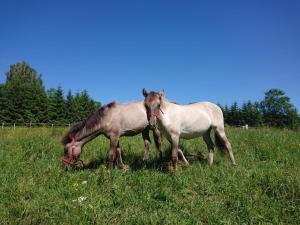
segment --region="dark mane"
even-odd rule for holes
[[[116,106],[116,102],[112,102],[108,104],[103,106],[89,116],[85,119],[81,121],[74,124],[63,136],[61,140],[61,143],[64,145],[71,142],[72,140],[76,135],[79,132],[84,128],[86,128],[86,130],[89,130],[93,128],[96,124],[100,123],[102,117],[103,117],[105,109],[107,108],[111,108]]]

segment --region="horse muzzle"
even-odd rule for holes
[[[83,160],[76,158],[67,158],[65,155],[62,159],[62,162],[64,166],[71,166],[73,168],[82,168],[84,167],[84,163]]]

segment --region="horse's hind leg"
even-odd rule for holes
[[[179,150],[178,152],[179,136],[177,135],[172,135],[171,137],[172,153],[172,158],[173,170],[176,171],[177,169],[178,154]]]
[[[142,136],[144,140],[144,144],[145,148],[144,151],[144,155],[143,159],[144,161],[148,159],[149,155],[150,148],[151,144],[151,141],[149,135],[149,129],[145,129],[142,133]]]
[[[216,130],[216,138],[219,138],[222,143],[225,146],[223,146],[227,152],[230,160],[233,165],[236,165],[235,159],[232,151],[232,147],[226,136],[224,129],[224,127],[217,127]]]
[[[213,142],[210,136],[210,133],[211,129],[209,129],[203,136],[203,138],[207,146],[208,152],[208,161],[209,165],[212,165],[213,163],[214,146]]]

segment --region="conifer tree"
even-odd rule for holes
[[[5,88],[4,84],[0,84],[0,123],[4,123],[9,121],[8,104],[8,100],[6,95]]]
[[[60,86],[56,89],[51,88],[53,89],[48,90],[49,106],[48,116],[49,118],[49,122],[53,124],[64,125],[66,125],[68,122],[66,117],[67,115],[67,111],[66,102],[65,102],[62,88]]]
[[[45,91],[41,77],[38,73],[25,62],[21,62],[10,66],[10,71],[6,73],[5,94],[7,101],[8,117],[11,122],[41,122],[46,120],[47,116],[46,114],[47,110],[47,99]]]

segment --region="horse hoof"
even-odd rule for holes
[[[120,164],[118,165],[119,169],[123,169],[122,170],[126,167],[125,166],[124,164]]]
[[[123,174],[124,173],[127,172],[129,168],[128,166],[124,165],[123,166],[121,169]]]

